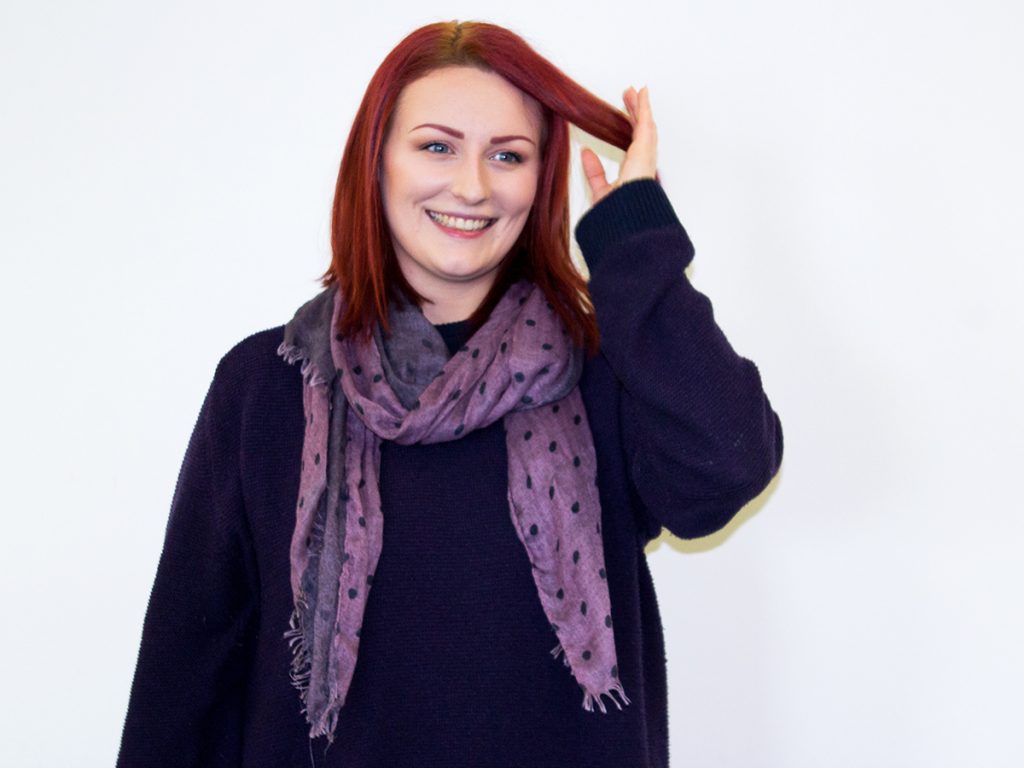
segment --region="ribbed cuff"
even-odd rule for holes
[[[609,247],[642,231],[668,226],[682,226],[661,184],[653,178],[642,178],[629,181],[608,194],[582,216],[575,228],[575,237],[589,268],[593,269]]]

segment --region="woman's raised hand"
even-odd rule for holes
[[[614,189],[631,180],[656,177],[657,134],[650,105],[648,87],[644,86],[638,93],[631,85],[623,94],[627,117],[633,129],[632,141],[619,168],[619,177],[613,184],[607,181],[602,163],[596,154],[588,148],[582,148],[581,160],[592,194],[592,203],[595,204]]]

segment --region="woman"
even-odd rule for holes
[[[656,131],[647,90],[625,92],[626,116],[583,90],[508,30],[482,23],[449,22],[417,29],[389,54],[370,83],[345,148],[335,198],[331,263],[320,294],[301,306],[288,324],[254,334],[233,347],[219,362],[185,457],[149,608],[121,746],[119,765],[346,766],[666,766],[668,750],[664,645],[644,545],[664,527],[685,538],[713,533],[767,485],[782,460],[782,431],[753,363],[737,355],[713,320],[710,302],[684,278],[694,249],[656,179]],[[617,180],[609,183],[595,154],[581,156],[594,202],[574,232],[592,275],[586,283],[569,260],[568,122],[627,150]]]

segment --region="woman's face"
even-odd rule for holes
[[[393,244],[402,273],[416,291],[433,302],[422,309],[432,323],[467,319],[486,296],[496,276],[496,270],[515,243],[526,222],[534,200],[540,171],[541,108],[535,101],[499,75],[471,67],[450,67],[434,71],[408,85],[400,94],[383,149],[381,194]]]

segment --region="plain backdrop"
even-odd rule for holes
[[[737,351],[755,362],[785,429],[786,453],[779,477],[725,531],[690,543],[665,535],[647,547],[664,621],[670,678],[670,747],[673,767],[1024,766],[1021,567],[1022,282],[1024,186],[1021,5],[1013,2],[943,0],[619,2],[420,3],[262,2],[5,2],[0,7],[0,309],[3,331],[0,571],[4,628],[0,638],[0,765],[108,767],[114,760],[174,484],[201,401],[221,354],[250,333],[283,323],[314,292],[329,255],[329,210],[341,151],[362,92],[382,57],[410,30],[431,21],[478,19],[508,25],[584,86],[618,107],[625,87],[648,85],[659,134],[659,167],[664,186],[697,248],[689,279],[712,300],[717,320]],[[587,208],[575,147],[573,219]]]

